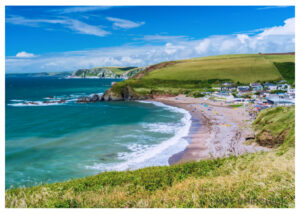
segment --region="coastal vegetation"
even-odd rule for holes
[[[293,86],[295,85],[295,63],[293,62],[274,62],[274,64],[282,76],[287,82],[289,84]]]
[[[252,125],[257,133],[256,142],[261,144],[261,133],[267,133],[272,136],[271,151],[221,158],[210,160],[202,160],[198,162],[191,162],[169,166],[152,167],[131,171],[101,173],[97,175],[79,179],[73,179],[69,181],[49,184],[43,184],[27,188],[10,189],[6,191],[6,207],[295,207],[295,107],[279,107],[262,110]]]
[[[212,90],[213,87],[217,87],[226,82],[231,82],[240,85],[256,82],[276,82],[285,79],[289,82],[294,81],[294,69],[295,55],[271,55],[249,54],[238,54],[236,55],[226,55],[206,57],[197,58],[185,60],[173,61],[165,62],[150,66],[139,72],[131,78],[125,81],[116,84],[112,87],[112,91],[117,95],[122,87],[130,86],[135,92],[143,97],[146,96],[150,96],[155,94],[172,95],[184,94],[187,90],[192,97],[194,93],[199,93],[199,90],[204,91]]]
[[[80,69],[76,71],[71,75],[74,77],[79,77],[84,78],[88,77],[107,78],[130,78],[141,70],[141,68],[137,67],[95,67],[97,68],[85,69]]]

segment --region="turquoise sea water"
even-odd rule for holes
[[[156,165],[168,165],[168,159],[171,155],[181,151],[186,147],[187,142],[184,138],[188,133],[190,122],[190,114],[182,109],[171,107],[155,102],[103,102],[84,104],[75,103],[77,97],[91,95],[96,93],[100,94],[110,87],[112,80],[90,79],[68,79],[29,77],[6,77],[6,100],[5,128],[6,140],[5,144],[6,166],[5,170],[6,188],[35,185],[40,183],[60,181],[96,174],[104,171],[134,169]],[[56,104],[48,104],[42,102],[46,100],[58,100],[65,99],[66,103]],[[39,105],[24,104],[32,100]]]

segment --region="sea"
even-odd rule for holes
[[[69,79],[53,77],[30,77],[18,75],[14,76],[6,76],[5,84],[5,189],[56,182],[93,175],[106,171],[114,171],[133,170],[145,167],[168,165],[168,159],[174,154],[184,150],[188,144],[187,137],[191,123],[191,115],[186,110],[166,105],[159,102],[149,101],[102,102],[90,103],[77,103],[76,100],[81,97],[91,96],[95,94],[102,95],[113,83],[121,80],[109,79]],[[59,100],[66,100],[58,104]]]

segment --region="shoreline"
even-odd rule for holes
[[[270,149],[254,144],[247,145],[245,144],[246,138],[254,138],[254,132],[251,127],[251,119],[245,107],[235,108],[230,107],[223,102],[215,102],[201,98],[185,97],[183,94],[175,97],[155,97],[153,101],[161,102],[167,105],[178,107],[189,111],[192,116],[192,123],[187,137],[189,144],[184,150],[171,156],[168,161],[170,165],[192,161],[197,161],[205,159],[209,159],[233,155],[237,156],[246,153],[251,153],[261,151],[269,151]]]

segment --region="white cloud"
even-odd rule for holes
[[[112,7],[110,6],[78,6],[74,7],[68,7],[60,9],[52,10],[51,11],[51,12],[55,12],[63,14],[74,13],[83,13],[93,11],[102,10],[106,10]]]
[[[242,44],[245,44],[247,41],[248,40],[251,38],[246,34],[238,34],[237,37]]]
[[[70,29],[79,33],[84,34],[94,35],[96,36],[103,37],[111,33],[109,32],[104,30],[98,27],[84,23],[80,21],[72,19],[68,19],[70,20],[66,20],[66,26]]]
[[[21,58],[31,58],[36,56],[32,53],[28,53],[24,51],[20,51],[22,52],[18,52],[16,55],[16,57]]]
[[[23,25],[33,27],[40,27],[44,24],[58,24],[63,26],[64,27],[81,34],[95,35],[96,36],[103,37],[111,33],[107,31],[106,31],[101,28],[97,26],[87,24],[78,20],[68,18],[60,19],[29,19],[19,16],[12,16],[14,17],[7,18],[5,22],[16,25]]]
[[[139,39],[146,41],[168,41],[166,42],[177,40],[187,39],[189,37],[185,36],[176,36],[160,35],[146,35]]]
[[[211,43],[210,39],[205,39],[201,41],[200,41],[198,45],[196,46],[195,47],[196,52],[200,54],[207,52],[208,47],[210,46],[210,41]]]
[[[259,40],[260,39],[263,39],[264,37],[278,35],[294,35],[295,33],[295,18],[291,18],[284,21],[285,24],[282,26],[277,26],[265,29],[263,32],[258,35]]]
[[[290,52],[295,51],[294,18],[285,21],[283,25],[264,29],[262,33],[250,34],[224,35],[207,37],[207,38],[196,40],[179,40],[165,43],[164,45],[125,46],[102,48],[93,50],[68,52],[44,55],[26,59],[14,57],[7,57],[6,62],[6,72],[21,72],[44,71],[72,71],[81,68],[90,68],[100,66],[146,66],[164,61],[206,56],[225,54],[256,53],[261,52],[265,53],[278,52]]]
[[[65,22],[64,20],[54,19],[28,19],[21,16],[11,16],[13,17],[6,18],[6,23],[8,23],[16,25],[21,25],[33,27],[40,27],[42,23],[55,24],[64,24]]]
[[[260,7],[256,9],[258,10],[263,10],[276,9],[289,7],[291,6],[266,6],[264,7]]]
[[[111,17],[107,17],[107,21],[108,20],[113,22],[113,26],[117,28],[122,28],[126,29],[135,28],[145,24],[145,22],[136,22],[128,20],[117,18]]]

